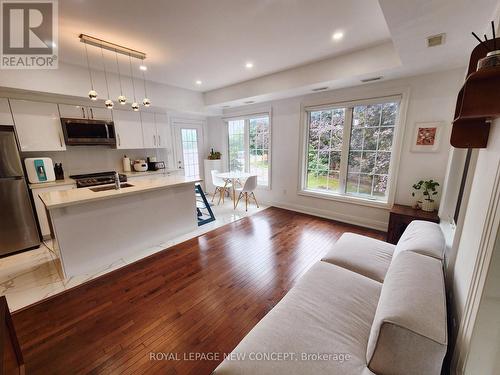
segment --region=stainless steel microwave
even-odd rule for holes
[[[114,123],[111,121],[84,119],[61,118],[61,122],[66,145],[95,145],[116,146],[116,136]]]

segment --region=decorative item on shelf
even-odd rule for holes
[[[133,166],[135,171],[138,172],[144,172],[148,170],[148,165],[145,160],[141,159],[139,160],[135,160]]]
[[[410,195],[410,199],[411,207],[415,209],[421,208],[422,200],[422,195],[417,186],[417,184],[413,184],[415,185],[412,185],[413,189]]]
[[[480,43],[472,51],[469,63],[467,77],[463,86],[458,95],[450,141],[451,145],[458,148],[486,148],[491,124],[494,119],[500,117],[500,62],[500,38],[496,38],[494,22],[491,22],[493,36],[489,40],[485,34],[483,42],[475,33],[471,33]]]
[[[211,151],[209,155],[208,156],[208,160],[220,160],[221,158],[221,153],[217,151],[218,152],[214,152],[214,150],[215,149],[211,148]]]
[[[115,56],[117,69],[119,81],[120,89],[120,94],[118,97],[118,101],[120,105],[125,105],[127,99],[123,94],[122,82],[120,70],[118,58],[118,54],[115,48]]]
[[[96,91],[94,89],[92,74],[90,66],[89,58],[88,53],[87,44],[88,43],[84,42],[84,46],[86,59],[89,75],[90,82],[91,86],[91,90],[89,91],[88,95],[91,100],[96,101],[98,97],[98,95]]]
[[[435,201],[433,198],[438,194],[437,187],[440,186],[439,183],[431,179],[429,180],[421,180],[412,186],[416,191],[420,191],[422,189],[423,198],[421,203],[421,207],[423,211],[432,212],[435,208]]]
[[[415,126],[412,144],[411,149],[412,152],[438,152],[439,150],[441,136],[443,124],[440,122],[423,122],[421,123],[416,123]]]
[[[143,102],[142,102],[145,107],[149,107],[151,104],[151,102],[149,98],[148,99],[147,90],[145,76],[146,67],[144,66],[143,66],[144,68],[145,69],[141,69],[142,73],[144,88],[145,98],[144,96]],[[142,66],[140,67],[142,68]]]
[[[134,112],[135,111],[139,111],[139,104],[137,103],[136,96],[134,78],[132,64],[131,56],[129,54],[129,64],[131,76],[131,80],[133,89],[133,102],[131,106]]]

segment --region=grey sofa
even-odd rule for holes
[[[445,241],[438,224],[415,220],[408,227],[396,246],[370,238],[350,233],[344,234],[322,260],[313,265],[287,294],[249,333],[226,359],[215,369],[215,375],[238,374],[343,374],[406,374],[439,374],[447,347],[446,303],[442,265]]]

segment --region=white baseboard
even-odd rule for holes
[[[306,206],[275,201],[261,202],[267,206],[272,206],[298,212],[329,219],[341,222],[378,230],[386,232],[388,227],[388,222],[376,220],[350,215],[342,214],[329,210],[319,209]]]

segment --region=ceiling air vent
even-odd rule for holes
[[[329,88],[327,87],[318,87],[320,88],[315,88],[311,90],[311,91],[315,92],[327,90]]]
[[[438,46],[444,44],[445,40],[445,34],[443,33],[441,34],[430,36],[427,39],[427,47],[433,47]]]
[[[380,76],[376,76],[378,77],[372,77],[364,79],[361,79],[361,82],[365,83],[370,82],[381,80],[384,77]]]

